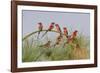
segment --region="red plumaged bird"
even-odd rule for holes
[[[41,22],[39,22],[38,25],[38,30],[39,30],[37,38],[38,39],[41,31],[43,30],[43,26]]]
[[[72,37],[73,39],[76,38],[78,31],[76,30],[72,33]]]
[[[63,32],[66,37],[67,39],[68,37],[68,31],[66,27],[64,27],[63,30]]]
[[[56,28],[58,32],[61,32],[60,26],[57,24],[55,24]]]
[[[54,47],[57,45],[59,45],[60,41],[61,43],[62,37],[61,35],[56,38],[56,43],[55,41]]]
[[[62,32],[60,26],[57,24],[55,24],[57,31],[58,33],[59,31],[61,37],[62,33],[61,35]]]
[[[54,24],[56,23],[52,22],[49,27],[48,30],[49,31],[50,31],[54,28]]]
[[[49,27],[47,31],[45,32],[41,38],[45,36],[46,35],[48,31],[50,31],[54,28],[54,24],[56,23],[52,22]]]
[[[68,36],[68,43],[73,41],[76,37],[78,32],[76,29],[69,38]]]
[[[67,42],[65,42],[63,48],[66,44],[70,43],[73,43],[74,40],[77,36],[78,31],[76,29],[72,34],[67,36]]]

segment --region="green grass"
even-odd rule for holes
[[[51,46],[50,48],[39,47],[42,43],[44,41],[35,40],[32,38],[28,39],[24,39],[23,43],[22,52],[22,61],[25,62],[41,61],[56,61],[65,60],[69,60],[84,59],[88,59],[90,54],[89,51],[89,45],[90,47],[89,43],[90,45],[89,39],[82,35],[79,35],[75,41],[74,40],[75,44],[79,44],[80,48],[75,50],[74,48],[75,48],[73,45],[69,44],[68,43],[66,47],[63,47],[64,42],[63,44],[62,42],[59,46],[60,47],[55,47]],[[63,40],[65,42],[66,42],[64,38]],[[83,56],[86,54],[86,55],[84,58]],[[50,39],[49,37],[48,39]],[[85,53],[84,51],[85,49]],[[83,53],[80,53],[81,52]]]

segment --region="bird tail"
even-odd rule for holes
[[[41,39],[47,34],[48,30],[42,35]]]
[[[40,32],[38,32],[37,39],[39,39]]]

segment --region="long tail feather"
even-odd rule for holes
[[[47,34],[48,30],[42,35],[41,39],[42,38]]]
[[[38,40],[39,38],[40,32],[39,30],[37,37]]]

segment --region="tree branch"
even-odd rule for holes
[[[47,31],[48,30],[43,30],[41,31],[36,31],[29,34],[25,36],[22,40],[23,41],[27,38],[36,33],[41,32]],[[49,32],[53,32],[58,33],[63,35],[65,35],[61,33],[54,30],[49,30]]]

